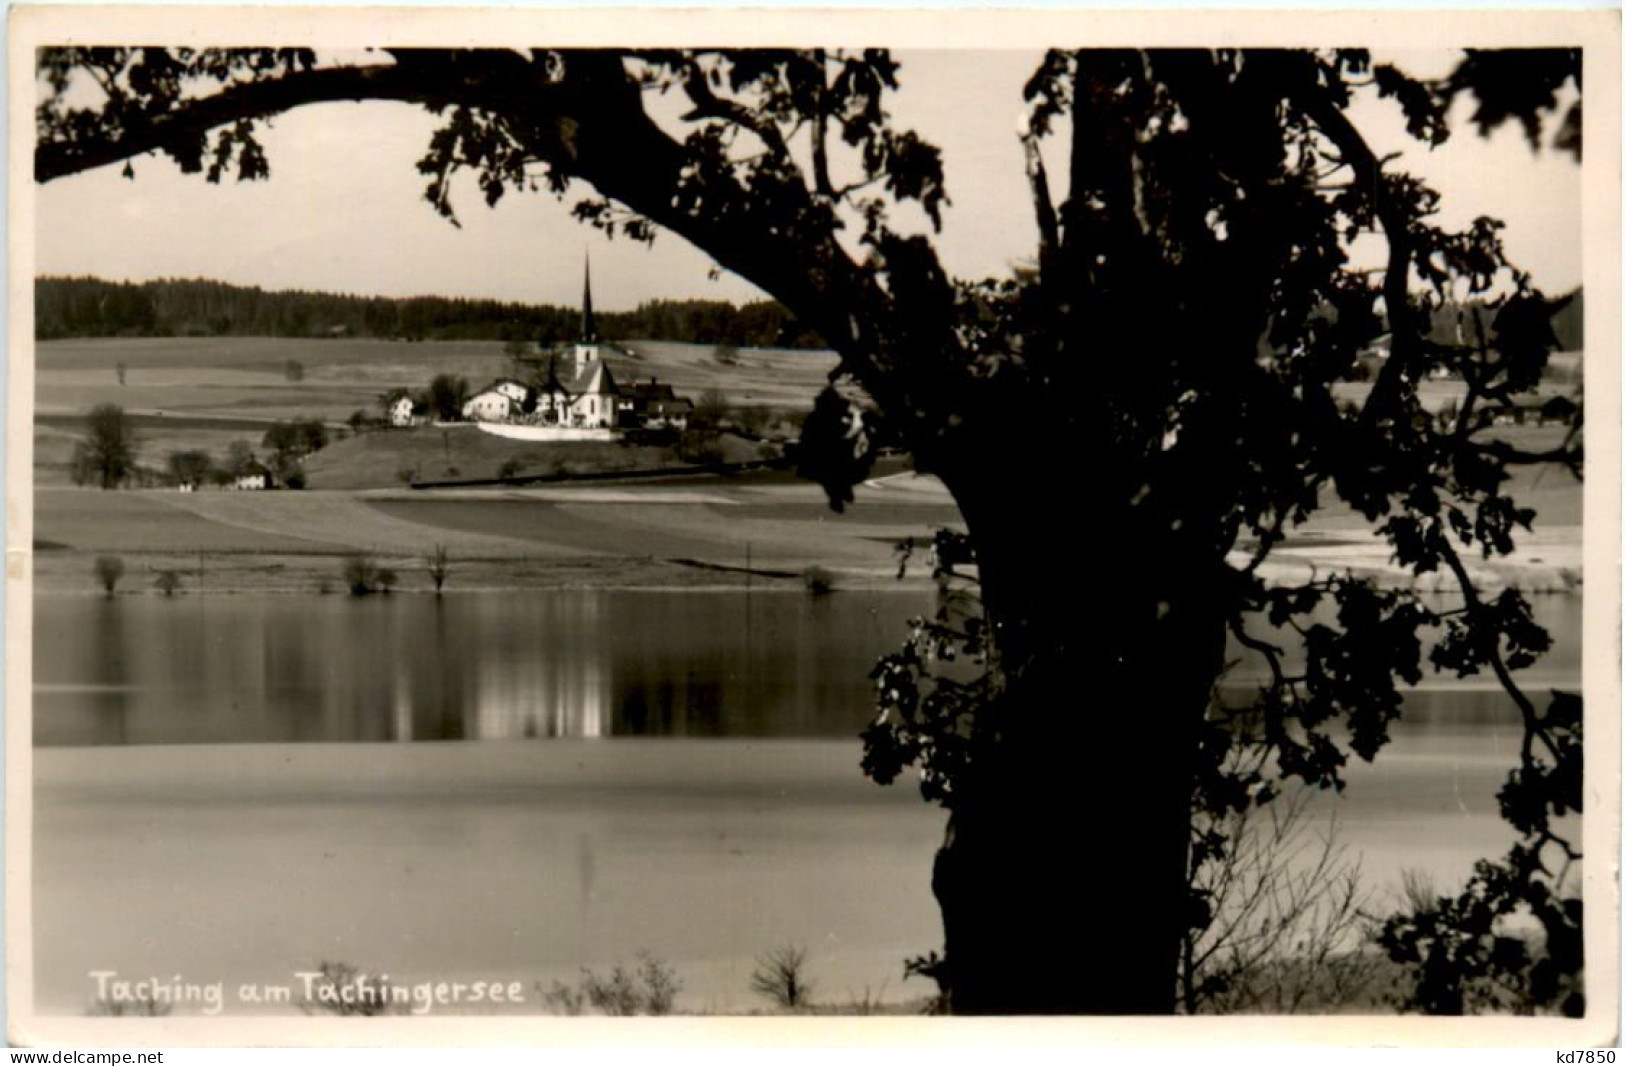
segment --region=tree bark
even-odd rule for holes
[[[955,804],[932,877],[945,928],[948,993],[955,1014],[1167,1014],[1175,1007],[1178,942],[1186,923],[1185,875],[1196,740],[1225,649],[1221,591],[1201,575],[1215,571],[1174,534],[1156,535],[1124,507],[1082,516],[1067,507],[1064,488],[985,466],[980,474],[949,474],[976,545],[985,608],[993,629],[1004,690],[983,713],[989,732]]]

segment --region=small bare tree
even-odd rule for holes
[[[441,594],[443,585],[449,574],[449,567],[450,559],[449,552],[443,544],[436,544],[432,552],[426,559],[427,570],[433,584],[437,596]]]
[[[153,585],[166,597],[171,597],[181,586],[182,580],[178,570],[159,570]]]
[[[751,989],[774,1003],[780,1008],[793,1011],[803,1009],[809,1005],[815,984],[807,976],[807,950],[797,945],[786,945],[768,952],[757,959],[757,966],[750,978]]]

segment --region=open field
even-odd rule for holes
[[[91,563],[99,554],[120,554],[129,564],[128,590],[147,591],[152,570],[179,569],[187,589],[309,591],[336,584],[344,555],[367,551],[402,575],[402,590],[428,589],[423,559],[440,543],[453,556],[452,590],[541,586],[658,586],[733,585],[747,582],[799,584],[802,570],[823,565],[842,587],[895,587],[894,544],[958,522],[957,512],[942,490],[913,484],[912,474],[883,479],[858,489],[859,504],[838,516],[823,506],[820,488],[772,476],[697,480],[684,486],[640,485],[423,492],[404,489],[364,492],[318,491],[265,493],[138,491],[44,488],[35,493],[35,580],[41,590],[92,592]]]
[[[907,473],[878,478],[857,489],[857,503],[840,516],[829,510],[819,488],[774,472],[735,478],[693,478],[677,484],[562,485],[511,489],[328,491],[256,493],[41,489],[35,495],[35,577],[41,590],[92,592],[91,561],[99,554],[120,554],[130,563],[129,591],[147,591],[151,570],[179,569],[187,589],[309,592],[336,585],[343,556],[367,551],[402,575],[402,591],[429,589],[424,560],[438,543],[453,557],[452,591],[539,586],[684,587],[753,583],[794,585],[814,565],[831,571],[839,587],[895,587],[895,544],[945,526],[963,528],[956,509],[939,482]],[[1515,490],[1540,511],[1534,533],[1519,536],[1520,551],[1510,559],[1467,560],[1486,589],[1512,584],[1533,591],[1573,591],[1581,582],[1580,486],[1563,472],[1521,472]],[[1330,507],[1279,545],[1262,571],[1267,580],[1296,581],[1329,567],[1370,575],[1393,585],[1417,580],[1391,562],[1386,544],[1346,508]],[[913,583],[927,578],[923,563],[909,573]],[[1244,564],[1249,546],[1242,544],[1235,561]]]
[[[821,351],[740,348],[734,362],[724,365],[715,360],[713,347],[660,341],[631,341],[626,345],[632,357],[608,362],[620,381],[624,371],[643,381],[653,375],[673,386],[681,394],[696,396],[708,389],[720,389],[733,403],[792,407],[808,411],[814,397],[828,382],[828,375],[837,363],[833,353]]]

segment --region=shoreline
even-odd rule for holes
[[[847,591],[925,591],[935,584],[925,564],[914,565],[899,579],[894,562],[883,566],[851,561],[770,558],[765,565],[748,567],[716,559],[600,555],[531,555],[455,558],[441,595],[542,590],[630,590],[685,592],[754,590],[811,593],[808,582],[815,573],[829,581],[828,593]],[[349,595],[341,570],[354,551],[263,552],[249,549],[212,551],[201,553],[143,549],[105,550],[52,548],[33,550],[28,557],[35,596],[104,596],[92,569],[99,556],[116,555],[127,564],[114,595],[165,595],[151,584],[162,571],[176,572],[183,582],[173,596],[257,594]],[[1269,587],[1298,584],[1332,572],[1372,578],[1384,589],[1405,588],[1446,596],[1459,594],[1452,576],[1442,573],[1416,575],[1392,563],[1381,543],[1321,547],[1310,540],[1279,547],[1258,571]],[[1583,595],[1579,529],[1569,531],[1550,531],[1512,556],[1465,560],[1470,574],[1481,593],[1513,588],[1530,595]],[[422,556],[375,551],[367,554],[381,567],[395,570],[401,581],[392,590],[368,595],[435,595]],[[1246,553],[1235,551],[1231,562],[1244,565]]]
[[[347,593],[343,564],[361,554],[398,575],[394,594],[433,592],[428,558],[443,547],[451,564],[445,592],[556,588],[635,589],[804,588],[830,580],[834,590],[930,589],[934,583],[922,552],[899,581],[896,547],[907,539],[927,546],[937,529],[965,527],[947,490],[932,477],[900,472],[864,482],[845,512],[832,512],[821,489],[807,482],[721,479],[698,486],[559,486],[505,490],[379,490],[185,494],[162,490],[36,489],[31,549],[13,562],[29,567],[37,594],[101,593],[94,569],[99,556],[116,556],[125,563],[118,594],[150,593],[160,573],[170,570],[181,578],[177,595],[249,592]],[[1362,518],[1334,505],[1313,517],[1276,545],[1256,572],[1269,587],[1295,586],[1334,573],[1373,579],[1378,586],[1450,594],[1454,580],[1442,573],[1417,575],[1395,564],[1392,549]],[[1481,591],[1514,588],[1531,593],[1571,593],[1583,590],[1583,516],[1577,485],[1531,485],[1526,487],[1544,520],[1520,535],[1514,555],[1487,559],[1467,551],[1463,563]],[[1032,549],[1063,567],[1077,553],[1085,566],[1108,567],[1113,562],[1090,551],[1089,530],[1082,526],[1034,539]],[[1257,546],[1242,537],[1228,555],[1232,568],[1246,569]]]
[[[118,553],[128,566],[112,598],[137,596],[166,597],[152,582],[161,571],[177,571],[184,584],[168,598],[270,594],[351,597],[340,572],[347,555],[292,557],[246,553],[236,556],[211,556],[200,583],[196,554],[79,552],[52,551],[45,569],[38,553],[33,558],[34,596],[107,598],[92,573],[97,556]],[[477,559],[455,564],[439,596],[550,590],[558,591],[767,592],[812,595],[806,575],[777,568],[752,570],[658,559],[578,558]],[[817,565],[833,584],[822,596],[846,591],[919,593],[935,586],[924,567],[899,580],[894,569],[886,571]],[[377,591],[358,598],[437,595],[419,559],[375,555],[378,565],[396,570],[403,582],[387,592]]]

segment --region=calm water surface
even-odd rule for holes
[[[850,592],[820,598],[787,593],[562,591],[366,598],[293,596],[41,598],[35,612],[35,741],[40,745],[254,742],[356,742],[622,736],[853,737],[871,715],[868,673],[877,655],[901,642],[908,617],[929,608],[928,595]]]
[[[909,617],[931,609],[929,593],[849,592],[821,598],[786,593],[559,591],[354,598],[294,596],[39,598],[35,608],[35,742],[41,746],[242,742],[368,742],[629,736],[852,738],[873,713],[868,673],[878,655],[899,645]],[[1406,734],[1513,724],[1508,701],[1482,678],[1455,684],[1431,679],[1406,701]],[[1581,600],[1547,595],[1533,600],[1537,618],[1554,636],[1554,652],[1523,677],[1529,690],[1578,684]],[[1230,693],[1243,692],[1264,675],[1260,664],[1244,662],[1226,678]]]

